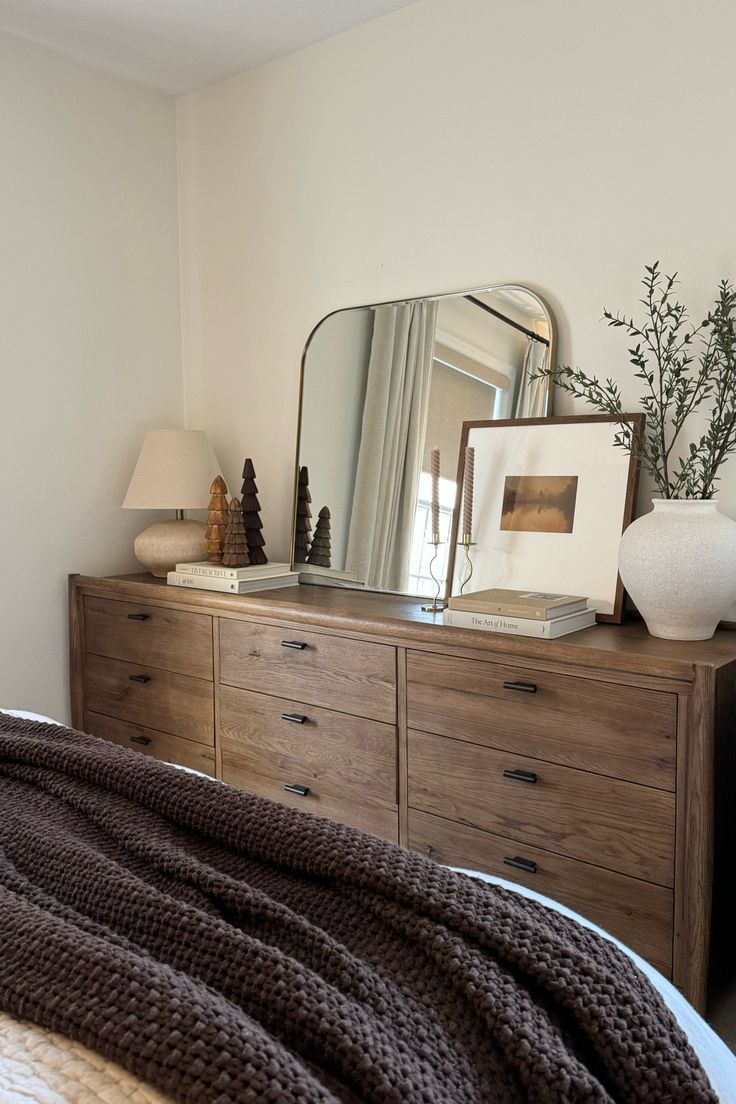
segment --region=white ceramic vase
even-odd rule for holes
[[[696,499],[653,499],[653,511],[634,521],[623,534],[619,554],[619,569],[624,585],[645,621],[651,636],[675,640],[709,639],[732,602],[736,601],[736,523],[718,511],[716,501]]]

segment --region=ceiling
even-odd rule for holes
[[[407,6],[417,0],[0,0],[0,30],[54,48],[85,62],[177,95],[211,84]]]

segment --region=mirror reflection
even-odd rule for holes
[[[431,559],[431,452],[440,449],[440,543],[434,574],[445,578],[462,421],[546,416],[551,413],[551,387],[548,380],[530,380],[530,375],[554,360],[555,329],[550,311],[536,293],[522,286],[500,285],[468,292],[343,310],[326,317],[313,331],[304,354],[298,466],[301,474],[296,495],[294,561],[304,573],[301,580],[425,595],[436,592],[428,567]]]

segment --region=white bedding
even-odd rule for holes
[[[162,1104],[167,1098],[142,1083],[114,1063],[109,1062],[79,1045],[49,1031],[26,1024],[0,1013],[0,1104],[90,1104],[94,1101],[102,1101],[106,1104]],[[723,1104],[736,1104],[736,1057],[725,1045],[672,984],[635,953],[580,915],[553,901],[524,887],[487,875],[471,871],[463,872],[494,884],[502,885],[553,908],[611,939],[627,953],[657,988],[690,1040]],[[22,711],[1,710],[17,716],[58,723],[39,715]]]

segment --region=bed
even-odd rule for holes
[[[119,1101],[132,1101],[136,1104],[157,1104],[169,1098],[139,1080],[116,1064],[50,1030],[34,1026],[18,1018],[0,1013],[0,1099],[9,1104],[26,1104],[32,1100],[46,1104],[84,1104],[88,1101],[104,1099],[107,1104],[115,1104]],[[622,948],[652,982],[686,1034],[723,1104],[736,1104],[736,1058],[672,985],[644,961],[605,933],[600,933]],[[541,903],[587,928],[600,932],[596,926],[562,906],[529,890],[474,871],[461,871],[472,878],[499,885]],[[14,716],[54,723],[36,714],[6,710]]]

